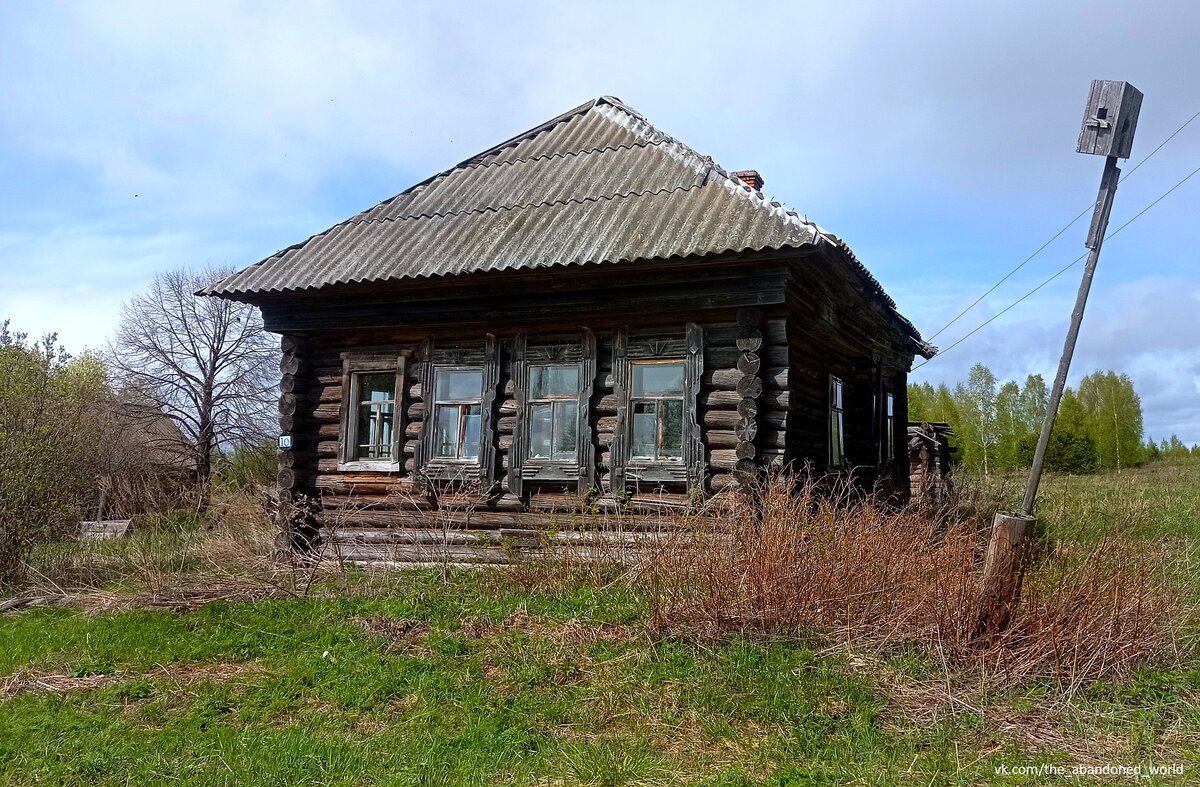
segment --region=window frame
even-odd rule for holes
[[[499,382],[500,346],[494,334],[487,334],[482,341],[436,344],[431,337],[421,346],[419,376],[421,386],[422,418],[414,456],[415,474],[420,484],[431,482],[459,482],[477,480],[483,492],[490,490],[495,482],[496,448],[495,419],[495,399]],[[482,372],[482,389],[480,399],[480,445],[477,458],[440,457],[436,455],[436,407],[434,400],[437,370],[444,368],[480,368]]]
[[[638,359],[629,361],[629,387],[627,408],[631,415],[627,420],[629,452],[629,463],[645,464],[650,463],[683,463],[683,434],[682,421],[686,420],[688,411],[686,386],[687,366],[687,357],[670,358]],[[637,395],[634,390],[635,368],[656,365],[680,365],[680,391],[678,395],[660,396]],[[654,402],[656,407],[655,456],[639,455],[635,453],[635,404],[644,402]],[[681,402],[681,418],[680,443],[677,456],[660,456],[665,413],[660,404],[668,400]]]
[[[837,375],[829,374],[828,413],[829,417],[827,427],[829,449],[828,454],[829,467],[844,467],[846,463],[845,446],[845,387],[844,380]]]
[[[633,334],[624,326],[615,333],[613,347],[613,388],[618,410],[611,448],[610,487],[613,494],[627,494],[630,488],[643,483],[658,486],[664,483],[678,483],[690,490],[705,491],[707,475],[707,466],[699,418],[699,402],[700,382],[704,367],[704,340],[702,327],[695,323],[687,323],[681,331],[646,330]],[[681,458],[642,459],[632,456],[632,410],[630,398],[632,378],[632,361],[684,362],[682,435]]]
[[[404,406],[407,395],[406,384],[409,350],[396,353],[343,353],[342,394],[339,419],[338,471],[365,471],[398,472],[403,466],[404,435],[407,422]],[[362,376],[390,373],[394,375],[394,406],[390,458],[361,458],[359,454],[358,415],[360,404],[359,381]]]
[[[579,389],[583,373],[582,364],[577,362],[549,362],[529,363],[526,368],[525,379],[528,392],[525,405],[526,422],[530,438],[524,447],[526,463],[550,463],[565,462],[576,463],[580,437],[578,426],[579,416]],[[531,377],[535,369],[573,369],[576,375],[576,392],[569,394],[549,394],[538,396],[533,395]],[[550,411],[550,456],[538,456],[533,453],[534,422],[533,412],[536,407],[548,407]],[[569,449],[570,456],[556,456],[558,438],[563,422],[568,420],[574,422],[575,430],[574,446]],[[574,413],[568,418],[562,415],[561,411],[566,404],[574,405]]]
[[[881,444],[882,460],[884,464],[894,462],[896,457],[895,450],[895,398],[893,392],[885,390],[883,394],[882,417],[883,430]]]
[[[482,364],[457,365],[453,364],[436,364],[431,374],[434,397],[428,400],[429,415],[433,436],[430,460],[439,463],[474,465],[479,462],[484,442],[484,436],[482,427],[484,390],[486,383],[485,369]],[[476,396],[445,399],[436,399],[437,384],[439,374],[445,372],[477,372],[479,376],[479,390]],[[459,433],[455,456],[440,455],[437,450],[437,428],[441,408],[458,408]],[[474,456],[463,456],[462,451],[466,437],[465,426],[465,409],[472,406],[479,407],[480,428],[477,449]]]
[[[531,338],[523,332],[516,336],[513,343],[512,379],[517,413],[512,446],[509,452],[506,486],[517,496],[524,496],[526,483],[574,484],[579,495],[586,495],[596,486],[596,456],[590,407],[596,375],[596,335],[584,328],[579,334],[546,336]],[[579,371],[579,390],[576,396],[576,448],[574,456],[563,458],[531,457],[531,424],[533,404],[544,400],[531,398],[530,384],[530,369],[540,366],[577,366]],[[571,400],[565,396],[557,401]]]

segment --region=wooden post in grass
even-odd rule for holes
[[[1106,162],[1085,246],[1090,249],[1032,465],[1028,484],[1020,510],[1016,513],[1000,512],[995,515],[985,560],[980,592],[979,614],[974,634],[983,644],[990,645],[1008,626],[1019,601],[1020,589],[1032,539],[1033,513],[1048,446],[1060,403],[1107,226],[1120,174],[1116,159],[1129,157],[1143,94],[1127,82],[1094,80],[1091,87],[1076,152],[1106,156]]]

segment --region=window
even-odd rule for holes
[[[364,352],[342,353],[342,388],[338,453],[338,469],[345,471],[399,472],[403,461],[405,380],[409,350],[404,349],[397,352]]]
[[[580,365],[529,365],[528,370],[528,412],[529,438],[528,457],[532,460],[569,461],[573,463],[577,461],[580,381]]]
[[[884,394],[884,410],[882,444],[884,462],[889,462],[895,459],[895,430],[894,407],[894,398],[892,393],[888,392]]]
[[[844,418],[843,381],[831,375],[829,394],[829,424],[830,466],[841,466],[844,462]]]
[[[452,460],[478,460],[480,454],[482,409],[483,368],[449,368],[439,367],[434,370],[434,458]]]
[[[646,460],[682,460],[684,412],[684,376],[685,362],[681,359],[665,361],[634,361],[630,366],[631,458]]]
[[[353,375],[353,399],[355,403],[354,450],[350,459],[355,460],[393,460],[396,402],[396,372],[382,372],[358,373]]]

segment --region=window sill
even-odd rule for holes
[[[357,460],[355,461],[338,463],[337,470],[340,472],[376,472],[395,473],[399,472],[402,466],[399,462],[388,460]]]

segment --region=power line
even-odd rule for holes
[[[1031,254],[1011,270],[997,282],[936,332],[929,336],[927,340],[932,340],[953,325],[1038,255],[1092,209],[1095,205],[1089,204],[1082,211]],[[1138,163],[1122,175],[1118,183],[1123,182],[1156,154],[1189,125],[1200,116],[1200,111],[1197,111]]]
[[[1087,257],[1086,252],[1009,305],[947,347],[940,350],[934,358],[941,358],[948,352],[1053,281]],[[1191,172],[1169,189],[1112,232],[1105,236],[1105,240],[1114,237],[1198,173],[1200,173],[1200,166]],[[916,371],[934,359],[930,358],[914,367],[911,371]]]

